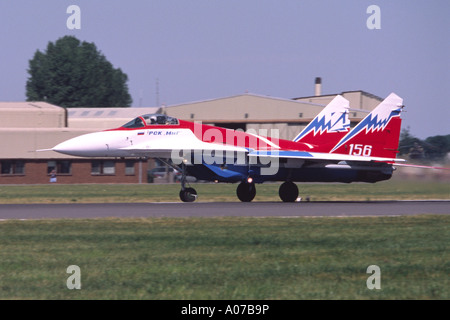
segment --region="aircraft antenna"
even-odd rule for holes
[[[159,96],[159,78],[156,78],[156,85],[155,83],[156,87],[156,106],[159,106],[160,105]]]

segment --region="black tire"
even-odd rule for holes
[[[236,192],[237,196],[241,202],[251,202],[254,198],[256,194],[256,190],[255,185],[254,183],[241,182],[238,186]]]
[[[279,190],[279,195],[282,201],[285,202],[295,202],[298,197],[299,193],[298,188],[295,183],[288,181],[281,184]]]
[[[195,189],[191,188],[185,188],[184,190],[180,190],[180,191],[179,195],[181,200],[184,202],[194,202],[197,198],[197,193]]]

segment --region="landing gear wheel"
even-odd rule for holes
[[[282,201],[285,202],[295,202],[298,197],[299,193],[298,188],[295,183],[288,181],[281,184],[279,190],[279,195]]]
[[[186,182],[186,166],[184,162],[182,162],[181,167],[182,176],[181,177],[181,189],[179,193],[179,195],[180,199],[184,202],[194,202],[197,198],[197,193],[195,189],[190,187],[186,188],[185,186]]]
[[[180,191],[179,195],[181,200],[184,202],[192,202],[196,200],[197,198],[197,193],[195,189],[193,188],[185,188],[184,190],[180,190]]]
[[[245,202],[251,202],[254,198],[256,194],[256,190],[255,185],[254,183],[241,182],[238,186],[236,191],[237,195],[240,201]]]

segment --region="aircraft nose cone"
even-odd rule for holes
[[[105,156],[108,150],[108,145],[104,141],[102,136],[97,133],[91,133],[70,139],[59,144],[52,148],[52,150],[60,153],[69,155],[86,157],[99,156]]]
[[[80,139],[78,136],[78,138],[74,138],[63,142],[59,144],[52,148],[52,150],[63,154],[78,156],[83,156],[90,149],[89,145],[85,145],[83,142],[84,139]]]
[[[78,152],[81,151],[77,143],[74,143],[74,139],[70,139],[59,144],[52,148],[52,150],[61,153],[71,155],[77,155]]]

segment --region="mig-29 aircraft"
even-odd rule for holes
[[[239,183],[236,196],[243,202],[251,202],[256,194],[255,184],[271,181],[282,181],[279,190],[280,199],[285,202],[293,202],[298,198],[299,192],[295,182],[375,182],[389,179],[395,169],[393,165],[404,160],[396,158],[399,141],[401,122],[400,114],[403,108],[403,99],[392,93],[351,130],[348,116],[349,102],[338,94],[292,141],[277,138],[277,132],[272,132],[271,136],[259,135],[255,132],[234,130],[181,120],[162,114],[147,114],[137,117],[119,128],[86,134],[63,142],[49,150],[70,155],[84,157],[140,157],[158,158],[182,172],[180,198],[184,202],[196,201],[197,195],[196,189],[186,186],[186,176],[193,176],[200,180],[234,183]]]

